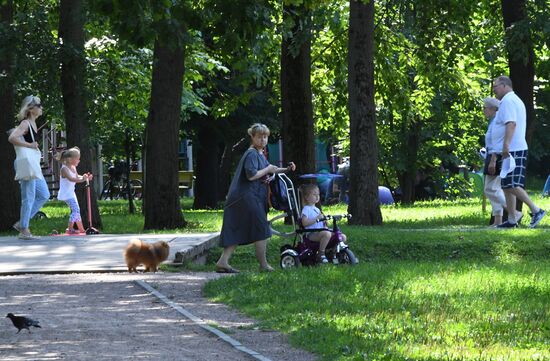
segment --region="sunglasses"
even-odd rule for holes
[[[42,104],[38,103],[39,104],[31,104],[29,105],[29,109],[37,107],[35,108],[42,108]]]

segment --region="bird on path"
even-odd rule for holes
[[[27,329],[31,334],[29,327],[34,326],[32,327],[42,328],[39,324],[39,322],[23,316],[16,316],[12,313],[8,313],[6,317],[6,318],[10,318],[14,326],[18,329],[18,333],[23,329]]]

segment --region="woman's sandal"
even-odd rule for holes
[[[236,273],[240,273],[240,271],[231,267],[226,267],[216,266],[216,273],[230,273],[234,274]]]

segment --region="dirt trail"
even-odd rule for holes
[[[240,351],[195,324],[136,284],[134,280],[143,280],[172,301],[211,325],[216,325],[247,348],[257,352],[267,359],[287,361],[307,361],[316,359],[313,355],[289,346],[284,335],[277,332],[258,330],[254,321],[222,305],[210,302],[201,296],[202,285],[209,279],[220,276],[213,273],[198,273],[139,275],[105,273],[101,274],[30,275],[0,277],[0,315],[2,319],[0,330],[0,359],[4,361],[19,360],[133,360],[255,360],[250,356]],[[26,315],[40,321],[42,329],[33,328],[30,335],[25,329],[18,334],[8,318],[3,318],[9,312]]]

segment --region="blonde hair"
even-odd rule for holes
[[[257,134],[267,135],[268,136],[270,135],[270,131],[268,127],[264,124],[260,123],[253,123],[248,130],[248,134],[252,137],[253,137]]]
[[[314,191],[314,190],[319,189],[318,185],[314,183],[308,183],[300,186],[301,202],[303,206],[305,203],[305,198]]]
[[[17,115],[17,119],[22,120],[28,118],[28,114],[31,107],[41,104],[41,102],[40,98],[36,96],[31,95],[26,97],[23,99],[20,110]]]
[[[80,156],[80,150],[77,146],[70,148],[56,154],[55,159],[61,163],[65,163],[68,159],[78,157]]]

